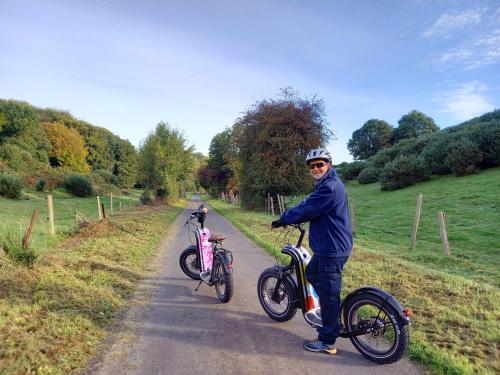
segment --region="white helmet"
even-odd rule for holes
[[[332,158],[330,153],[324,148],[319,148],[315,149],[313,149],[307,154],[306,161],[306,165],[307,163],[308,165],[311,160],[321,159],[326,161],[330,163],[332,162]]]

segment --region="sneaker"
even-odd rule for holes
[[[318,339],[315,340],[305,340],[303,344],[304,348],[309,351],[314,352],[324,352],[329,354],[334,355],[338,352],[334,344],[326,344],[321,341]]]
[[[200,273],[200,277],[204,282],[209,283],[211,278],[211,270],[207,270]]]

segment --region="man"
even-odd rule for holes
[[[340,331],[339,310],[343,267],[351,252],[353,241],[347,198],[344,186],[331,164],[332,160],[329,152],[323,148],[318,148],[310,151],[306,158],[306,162],[315,181],[315,190],[309,196],[296,206],[286,211],[280,218],[272,223],[273,228],[310,221],[309,244],[314,254],[306,269],[306,278],[313,286],[319,297],[320,302],[323,327],[317,327],[318,339],[304,341],[304,348],[310,351],[336,354],[335,343]]]

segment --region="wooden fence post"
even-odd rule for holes
[[[355,199],[353,198],[351,198],[351,222],[353,234],[355,234],[356,230],[356,224],[355,207]]]
[[[48,210],[49,228],[49,234],[54,235],[55,233],[54,221],[53,208],[53,204],[52,195],[47,195]]]
[[[412,235],[411,246],[412,249],[415,250],[416,244],[416,239],[419,223],[419,221],[421,210],[423,198],[423,194],[421,192],[418,197],[417,202],[415,217],[414,222]]]
[[[268,192],[267,197],[266,203],[267,209],[267,214],[270,214],[271,210],[270,212],[270,195]]]
[[[119,211],[122,211],[122,202],[120,198],[119,203]]]
[[[101,207],[102,217],[104,220],[106,217],[105,212],[104,203],[101,203]]]
[[[270,196],[271,208],[272,217],[273,216],[275,216],[274,205],[274,201],[272,196]]]
[[[438,213],[438,217],[440,229],[440,233],[441,239],[443,243],[444,251],[447,256],[451,256],[450,249],[447,234],[445,220],[445,212],[441,211],[439,212]]]
[[[281,195],[277,194],[278,208],[279,206],[280,217],[282,214],[282,209],[281,205],[280,196]]]
[[[102,220],[103,219],[102,214],[100,198],[101,197],[97,196],[97,202],[98,212],[98,216],[99,220]]]
[[[38,209],[34,209],[32,215],[30,223],[28,228],[24,236],[22,241],[22,245],[24,249],[27,249],[29,245],[31,240],[32,232],[38,213]]]
[[[110,196],[110,214],[113,215],[113,194],[111,191]]]

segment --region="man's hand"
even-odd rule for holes
[[[271,223],[271,227],[274,228],[278,228],[284,226],[284,225],[279,218],[278,220],[276,220]]]

